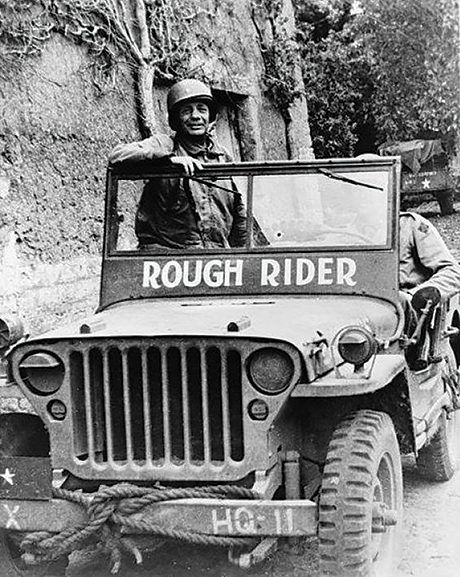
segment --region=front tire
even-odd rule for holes
[[[400,452],[392,420],[387,414],[369,410],[361,410],[342,421],[334,431],[329,446],[320,494],[318,535],[319,539],[319,567],[321,576],[352,577],[388,577],[394,574],[392,569],[395,565],[398,534],[402,521],[402,473]]]
[[[459,444],[458,439],[460,420],[460,409],[449,413],[444,409],[441,413],[438,422],[437,429],[431,440],[424,446],[420,450],[417,457],[417,465],[420,475],[429,480],[437,482],[445,482],[452,478],[457,467],[458,452]]]
[[[47,567],[43,565],[37,566],[25,564],[22,559],[22,551],[18,546],[17,541],[14,537],[14,532],[10,532],[6,530],[0,530],[0,577],[40,577],[44,576]]]

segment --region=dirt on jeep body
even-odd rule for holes
[[[424,480],[418,475],[413,458],[403,458],[404,492],[404,516],[401,540],[400,561],[397,574],[389,577],[459,577],[460,511],[460,472],[456,473],[452,479],[445,483],[435,483]],[[290,547],[288,543],[283,543],[277,553],[262,563],[248,570],[241,569],[227,562],[227,550],[177,543],[169,543],[144,556],[144,563],[141,567],[125,558],[121,574],[125,577],[315,577],[317,573],[317,542],[313,537],[302,547]],[[460,258],[460,203],[456,203],[454,214],[441,217],[437,203],[431,202],[419,206],[416,210],[431,220],[439,230],[453,254]],[[110,573],[109,564],[101,559],[85,568],[77,563],[68,570],[68,574],[74,577],[108,577]],[[460,452],[458,458],[460,468]]]
[[[388,577],[459,577],[458,544],[460,540],[460,471],[448,483],[433,483],[421,479],[416,470],[413,459],[408,458],[404,460],[404,517],[401,541],[401,558],[397,574]],[[125,577],[317,577],[317,542],[314,538],[307,541],[304,546],[290,547],[288,543],[281,544],[277,553],[262,563],[248,570],[241,569],[228,563],[226,550],[178,543],[164,544],[155,551],[145,555],[143,566],[137,566],[128,559],[124,560],[121,575]],[[108,563],[100,558],[99,562],[84,567],[76,563],[67,573],[73,577],[108,577],[110,573]]]

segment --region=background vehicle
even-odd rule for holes
[[[40,570],[24,561],[46,562],[101,541],[117,569],[123,550],[139,556],[141,547],[151,545],[159,536],[230,547],[229,559],[245,568],[261,560],[276,547],[279,539],[319,535],[320,571],[330,575],[391,575],[402,512],[401,453],[416,453],[421,474],[442,482],[454,474],[455,428],[458,412],[458,298],[446,303],[432,302],[421,316],[417,339],[403,334],[404,320],[398,292],[398,237],[399,159],[384,158],[371,160],[335,160],[208,165],[193,179],[243,195],[248,209],[246,247],[138,250],[133,228],[135,210],[146,179],[183,178],[175,171],[154,164],[120,165],[108,170],[106,224],[99,310],[87,320],[15,344],[8,356],[9,379],[33,407],[37,415],[2,416],[2,479],[0,509],[0,575],[19,575]]]
[[[402,163],[401,188],[401,205],[405,209],[411,206],[415,206],[427,200],[431,200],[433,196],[437,199],[442,216],[454,213],[455,182],[450,170],[448,156],[440,139],[397,142],[379,148],[382,155],[400,155]]]

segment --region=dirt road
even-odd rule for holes
[[[437,484],[429,483],[420,479],[413,468],[407,467],[405,471],[404,479],[405,497],[405,514],[403,540],[402,560],[399,566],[400,571],[397,577],[458,577],[460,573],[460,471],[447,483]]]

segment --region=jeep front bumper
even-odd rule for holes
[[[159,529],[158,533],[164,535],[186,533],[223,537],[297,537],[315,535],[317,525],[316,515],[317,507],[313,501],[305,500],[278,501],[198,498],[192,498],[152,504],[145,507],[142,511],[128,516],[130,526],[135,526],[137,522]],[[5,529],[25,532],[44,531],[58,533],[70,527],[84,526],[89,520],[88,511],[79,504],[62,499],[52,499],[48,501],[30,501],[9,499],[0,501],[0,527]],[[129,533],[127,529],[121,526],[122,532]]]

